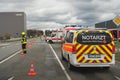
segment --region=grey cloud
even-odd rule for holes
[[[76,20],[72,22],[74,22],[83,25],[92,25],[96,23],[97,22],[105,21],[105,19],[101,19],[102,15],[112,13],[116,15],[116,14],[120,14],[120,8],[119,10],[120,1],[116,0],[52,0],[52,4],[50,0],[18,0],[0,0],[0,7],[1,7],[0,11],[21,11],[26,12],[27,16],[27,20],[30,22],[32,22],[28,24],[30,24],[33,22],[37,24],[37,23],[42,22],[55,22],[57,24],[70,24],[70,20],[72,20],[75,16]],[[28,26],[30,27],[35,26],[39,26],[34,24],[35,25]],[[114,6],[112,5],[115,4]],[[39,4],[40,2],[40,6]],[[6,5],[8,6],[5,6]],[[4,6],[6,7],[3,7]]]
[[[46,15],[45,17],[33,16],[28,18],[29,21],[34,22],[53,22],[53,21],[57,23],[65,24],[69,23],[67,21],[71,18],[69,18],[62,20],[57,18],[57,20],[55,16],[56,15]]]
[[[0,0],[0,3],[32,3],[30,2],[34,0]]]
[[[94,0],[62,0],[60,1],[72,3],[77,2],[88,2],[88,3]]]
[[[78,20],[83,20],[84,23],[82,24],[90,24],[88,25],[95,24],[97,22],[101,22],[100,17],[104,14],[109,13],[107,14],[111,13],[114,13],[117,9],[118,11],[118,5],[120,5],[120,4],[117,3],[116,6],[111,6],[114,4],[112,2],[116,3],[115,2],[115,0],[90,0],[89,1],[87,0],[82,1],[84,0],[78,0],[80,1],[76,0],[70,4],[73,6],[74,6],[74,10],[75,10],[73,14],[74,14],[75,17],[76,15]],[[104,19],[103,21],[105,21]]]
[[[84,26],[85,24],[89,25],[94,24],[99,18],[99,16],[97,14],[93,13],[83,13],[85,14],[81,14],[81,16],[78,16],[77,19],[79,20],[80,19],[84,21]]]

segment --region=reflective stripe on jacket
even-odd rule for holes
[[[26,37],[22,37],[21,43],[24,44],[28,43],[27,42],[27,41]]]

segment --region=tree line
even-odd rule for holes
[[[29,38],[32,37],[38,37],[43,35],[43,31],[41,30],[35,30],[29,29],[31,30],[27,30],[27,35]]]
[[[27,30],[27,36],[30,37],[37,37],[42,35],[47,36],[51,36],[49,35],[53,32],[50,30],[45,30],[45,35],[43,31],[44,30],[35,30],[29,29],[31,30]]]

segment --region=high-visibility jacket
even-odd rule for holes
[[[21,43],[24,44],[28,43],[27,42],[27,39],[25,35],[24,37],[22,37]]]

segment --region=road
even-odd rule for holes
[[[34,39],[34,42],[33,40],[28,43],[28,49],[27,54],[26,54],[23,56],[21,56],[22,50],[21,52],[21,47],[20,42],[18,42],[8,43],[1,47],[0,48],[0,75],[0,80],[120,80],[120,67],[119,69],[120,63],[118,62],[116,62],[116,65],[111,66],[110,70],[106,71],[99,68],[77,68],[73,70],[69,70],[67,67],[66,61],[63,61],[62,62],[60,52],[61,54],[61,48],[60,50],[61,45],[59,44],[49,44],[43,41],[41,41],[38,39]],[[36,75],[34,76],[29,76],[28,73],[30,72],[31,62],[34,62],[34,70],[36,73]]]

